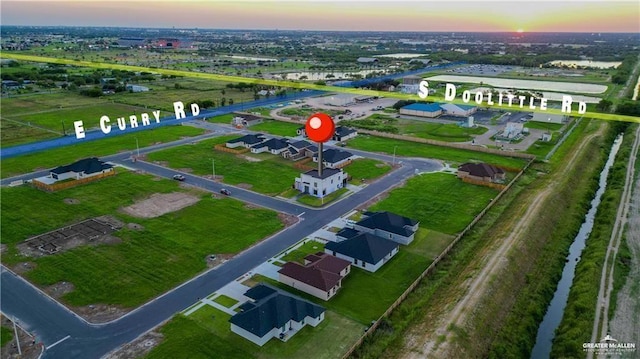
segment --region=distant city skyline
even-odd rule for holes
[[[0,18],[2,25],[65,26],[97,26],[157,28],[249,29],[378,31],[503,32],[640,32],[640,3],[636,1],[566,1],[562,2],[544,1],[403,1],[399,2],[358,0],[344,1],[301,0],[293,1],[143,1],[104,1],[100,0],[68,1],[2,0]]]

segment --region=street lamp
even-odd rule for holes
[[[136,141],[137,155],[138,158],[140,156],[139,149],[139,144],[137,136],[135,137]]]
[[[212,167],[213,181],[215,181],[215,161],[216,160],[212,159]]]

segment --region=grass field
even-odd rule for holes
[[[534,121],[527,121],[524,125],[524,127],[532,129],[537,129],[553,131],[557,131],[564,127],[564,124],[553,123],[549,123]]]
[[[13,330],[9,328],[3,326],[1,327],[0,328],[0,347],[3,347],[13,339]]]
[[[250,130],[259,132],[263,132],[268,133],[279,136],[293,137],[297,136],[296,130],[302,125],[291,123],[273,120],[266,120],[262,123],[250,127]]]
[[[71,163],[80,159],[93,156],[104,156],[126,151],[132,151],[136,149],[136,137],[140,147],[145,147],[153,144],[170,142],[186,137],[196,136],[202,134],[204,130],[188,126],[165,126],[160,128],[104,138],[98,141],[92,141],[45,151],[4,159],[0,162],[1,172],[0,176],[4,178]]]
[[[500,192],[491,188],[465,183],[452,174],[434,173],[432,174],[424,174],[410,179],[405,186],[393,190],[386,199],[374,205],[369,209],[375,211],[384,210],[419,220],[421,228],[425,228],[449,234],[455,234],[463,230],[486,205]]]
[[[61,134],[57,134],[46,130],[25,125],[4,119],[0,119],[0,147],[7,147],[21,144],[54,138],[61,136]]]
[[[452,236],[420,228],[413,243],[407,246],[401,246],[400,251],[387,263],[374,274],[359,268],[352,268],[351,273],[343,280],[341,289],[330,301],[324,301],[285,285],[266,278],[257,276],[257,278],[278,287],[329,308],[339,314],[357,321],[365,325],[378,318],[417,277],[450,242],[453,238]]]
[[[349,191],[343,187],[334,192],[331,193],[321,198],[316,197],[309,194],[304,194],[300,196],[297,200],[301,203],[314,207],[321,207],[332,202],[333,201],[339,198],[343,195]]]
[[[225,295],[220,295],[213,299],[213,301],[226,307],[229,308],[239,302],[237,300],[232,298]]]
[[[111,102],[103,98],[92,98],[84,96],[68,91],[49,93],[41,94],[26,95],[10,98],[2,98],[2,111],[4,117],[9,117],[49,111],[71,109],[81,107],[90,106],[107,105]]]
[[[526,163],[524,159],[506,157],[485,153],[453,148],[432,145],[372,136],[361,135],[349,141],[348,146],[358,149],[371,152],[380,152],[388,154],[392,154],[396,146],[396,155],[400,157],[416,157],[433,158],[459,164],[471,161],[485,162],[496,165],[517,168],[521,168]]]
[[[182,191],[176,181],[155,179],[151,176],[124,172],[97,182],[53,193],[46,193],[28,186],[1,189],[2,201],[3,225],[0,231],[2,242],[8,246],[2,262],[9,265],[28,260],[34,262],[36,268],[26,273],[26,277],[38,285],[46,286],[63,281],[71,282],[76,289],[62,297],[70,305],[84,305],[100,303],[134,307],[183,282],[206,268],[205,258],[211,254],[230,254],[237,253],[283,227],[275,212],[262,209],[247,209],[243,203],[230,198],[216,199],[201,192],[191,192],[201,198],[199,202],[181,210],[150,219],[136,218],[124,214],[118,210],[154,193]],[[84,219],[106,214],[113,215],[126,223],[137,223],[144,227],[143,231],[124,228],[114,234],[123,241],[114,245],[87,246],[35,259],[20,256],[14,245],[33,235],[43,233]],[[79,204],[66,204],[64,198],[78,199]]]
[[[4,116],[7,118],[29,124],[33,124],[53,130],[58,131],[62,133],[64,122],[64,129],[67,134],[73,133],[73,121],[83,121],[86,130],[99,126],[99,121],[102,115],[107,115],[111,119],[111,123],[115,124],[117,117],[125,117],[128,126],[129,124],[129,115],[138,115],[138,123],[141,124],[139,115],[145,112],[149,114],[150,118],[154,121],[152,111],[157,110],[156,108],[148,108],[112,103],[103,103],[95,105],[91,105],[69,109],[61,109],[30,114]],[[164,111],[160,116],[162,118],[170,114]]]
[[[485,133],[488,129],[484,127],[466,128],[453,123],[447,124],[425,121],[416,120],[398,119],[385,115],[379,114],[375,114],[363,120],[355,120],[343,121],[344,126],[345,125],[354,127],[393,133],[415,137],[451,142],[460,142],[471,141],[474,135]]]
[[[370,181],[379,177],[385,174],[391,170],[391,165],[377,160],[364,158],[355,160],[343,169],[345,172],[353,178],[349,183],[356,185],[362,184],[362,180]]]
[[[307,255],[323,251],[325,246],[321,243],[314,240],[309,240],[301,246],[290,252],[281,258],[282,261],[287,262],[294,261],[299,263],[304,264],[304,259]]]
[[[233,119],[236,115],[235,115],[231,113],[230,114],[226,114],[212,117],[207,119],[207,121],[214,123],[231,124]]]
[[[219,137],[203,141],[196,144],[168,149],[148,154],[148,159],[155,161],[167,161],[171,168],[190,168],[196,175],[207,175],[212,173],[212,159],[215,160],[216,176],[223,176],[223,182],[233,185],[248,184],[253,191],[271,195],[276,195],[290,188],[300,171],[293,167],[293,162],[286,160],[279,156],[264,153],[258,154],[247,153],[246,155],[259,160],[258,162],[249,161],[234,154],[213,150],[214,145],[222,143],[239,136],[235,135]]]
[[[311,354],[314,359],[333,359],[341,356],[362,332],[365,326],[343,317],[329,310],[325,312],[325,319],[316,327],[306,326],[285,343],[277,339],[272,339],[262,347],[260,347],[230,331],[229,315],[209,306],[205,306],[187,317],[180,315],[176,316],[159,331],[166,337],[146,358],[150,359],[159,358],[203,358],[246,359],[250,358],[263,359],[278,359],[282,358],[309,359]]]

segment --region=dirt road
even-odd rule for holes
[[[623,192],[617,213],[616,219],[607,250],[602,272],[598,297],[596,304],[596,313],[592,331],[591,342],[596,342],[609,333],[609,320],[608,315],[614,281],[613,275],[618,251],[624,233],[624,229],[628,219],[631,196],[635,172],[635,163],[639,144],[640,126],[636,131],[634,141],[629,159]],[[593,357],[593,352],[589,352],[587,356],[589,359]]]
[[[485,256],[481,271],[462,284],[467,288],[454,306],[440,316],[438,322],[423,323],[409,333],[405,339],[404,352],[400,357],[406,359],[440,358],[457,357],[454,353],[450,352],[450,343],[455,333],[452,328],[464,326],[468,316],[472,313],[474,308],[484,296],[488,295],[487,290],[492,278],[497,277],[503,268],[503,260],[518,241],[522,235],[544,208],[544,204],[551,194],[553,194],[561,182],[562,177],[575,166],[576,160],[586,146],[594,137],[602,135],[604,127],[600,126],[598,131],[587,136],[582,140],[577,150],[572,152],[563,162],[567,164],[566,168],[555,171],[547,186],[534,196],[529,196],[530,204],[524,206],[526,209],[517,222],[513,223],[508,236],[498,242],[498,248]]]

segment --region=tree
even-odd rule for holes
[[[234,104],[234,101],[231,97],[228,102],[228,103],[230,106]]]
[[[596,109],[600,110],[601,111],[608,111],[611,107],[613,103],[611,101],[604,99],[603,99],[596,105]]]
[[[220,101],[221,105],[221,106],[225,106],[226,105],[226,101],[227,101],[225,97],[222,97]]]

